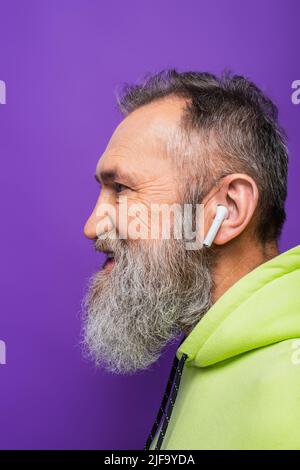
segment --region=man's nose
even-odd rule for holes
[[[115,222],[112,212],[113,208],[111,198],[104,194],[100,194],[100,195],[93,210],[84,227],[84,235],[89,239],[94,240],[99,237],[103,233],[111,231]]]
[[[103,200],[102,189],[97,200],[94,208],[92,212],[86,222],[84,228],[84,234],[88,239],[93,240],[97,238],[97,228],[96,230],[97,224],[97,208],[101,202],[102,198]]]
[[[93,240],[97,238],[96,229],[96,223],[94,215],[95,209],[94,210],[86,222],[84,228],[84,234],[88,239]]]

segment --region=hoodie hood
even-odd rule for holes
[[[181,344],[176,353],[177,358],[181,359],[182,355],[187,355],[186,366],[191,367],[206,367],[252,350],[285,340],[300,337],[300,244],[262,264],[243,277],[237,282],[220,297]]]

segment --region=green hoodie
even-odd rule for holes
[[[162,447],[163,450],[180,449],[300,449],[300,245],[261,265],[243,277],[227,291],[211,308],[182,343],[176,353],[178,360],[184,352],[188,357],[184,367],[177,398]]]

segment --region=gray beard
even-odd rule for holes
[[[192,330],[211,306],[211,295],[213,283],[211,272],[214,258],[211,250],[203,249],[195,251],[186,250],[184,241],[175,239],[155,241],[102,240],[98,239],[95,243],[95,249],[114,251],[116,261],[111,270],[100,270],[92,278],[83,303],[84,312],[83,319],[83,340],[84,352],[98,365],[103,365],[108,371],[123,374],[127,374],[146,369],[158,359],[166,345],[178,339],[181,333]]]

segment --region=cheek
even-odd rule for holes
[[[175,203],[160,202],[153,202],[145,198],[124,197],[126,198],[120,198],[117,207],[117,230],[120,238],[131,239],[151,239],[155,240],[165,238],[163,239],[168,239],[172,237],[172,228],[174,224],[174,207]],[[176,209],[181,208],[178,204]]]
[[[116,222],[117,228],[120,238],[133,239],[148,239],[150,236],[150,231],[149,229],[151,221],[151,204],[144,198],[139,198],[124,196],[126,197],[120,197],[117,206],[117,220]]]

